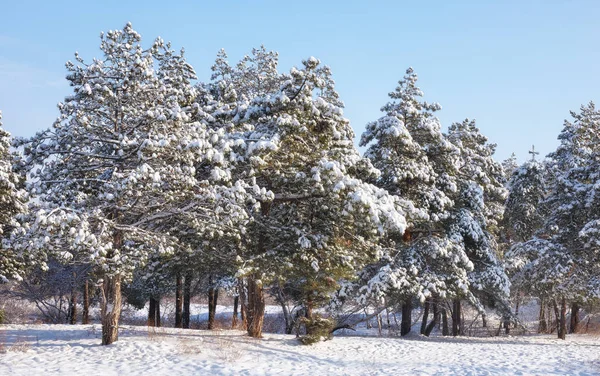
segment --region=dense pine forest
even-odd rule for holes
[[[592,310],[600,295],[600,111],[590,101],[565,120],[558,149],[544,157],[531,150],[528,160],[519,166],[515,157],[502,162],[494,160],[495,145],[482,134],[474,120],[460,119],[444,126],[436,116],[442,105],[424,101],[415,70],[408,68],[396,84],[390,81],[389,101],[382,104],[380,117],[368,123],[363,135],[354,135],[335,87],[334,73],[316,57],[309,57],[287,72],[278,71],[278,53],[260,46],[232,65],[224,49],[217,53],[210,82],[199,82],[185,55],[160,38],[149,44],[130,25],[102,34],[97,58],[79,56],[65,65],[72,94],[58,102],[58,116],[53,125],[29,138],[13,138],[0,127],[0,299],[17,298],[34,303],[44,321],[54,323],[90,323],[92,307],[98,306],[103,346],[117,342],[123,304],[148,308],[148,325],[190,328],[191,302],[196,296],[207,297],[209,309],[208,329],[214,328],[217,303],[226,294],[234,303],[233,327],[245,329],[249,337],[262,338],[267,304],[280,305],[287,334],[299,333],[302,343],[312,344],[381,314],[399,316],[399,336],[414,334],[465,335],[464,309],[474,310],[485,324],[491,311],[497,316],[505,333],[523,327],[518,316],[520,303],[533,300],[539,304],[539,333],[554,333],[562,339],[578,330],[580,312]],[[161,323],[161,298],[175,300],[175,322]],[[414,310],[419,310],[420,330],[415,329]]]

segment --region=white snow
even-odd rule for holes
[[[598,340],[595,336],[579,335],[568,336],[566,341],[560,341],[551,336],[500,337],[488,338],[428,338],[416,336],[406,338],[337,336],[332,340],[309,346],[301,346],[293,336],[268,334],[261,340],[250,339],[240,331],[213,331],[121,326],[119,341],[109,346],[99,346],[101,330],[99,325],[5,325],[0,327],[0,375],[116,375],[168,374],[175,375],[265,375],[392,375],[404,374],[417,375],[487,375],[494,374],[527,375],[597,375],[600,371]]]

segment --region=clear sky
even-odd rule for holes
[[[292,1],[112,1],[4,1],[0,4],[0,104],[5,128],[17,136],[28,136],[51,125],[58,113],[55,105],[71,92],[65,77],[64,63],[77,51],[88,61],[99,56],[99,32],[120,28],[130,21],[148,45],[157,35],[173,42],[174,48],[185,47],[187,59],[195,68],[200,80],[208,81],[212,63],[218,50],[225,47],[232,63],[261,44],[280,53],[280,68],[286,70],[310,56],[315,56],[331,67],[340,94],[346,105],[346,112],[359,138],[366,123],[380,117],[379,110],[408,67],[412,66],[419,75],[426,100],[439,102],[444,110],[438,113],[444,127],[467,118],[475,118],[481,131],[498,146],[496,156],[501,161],[515,151],[520,161],[524,161],[532,144],[545,155],[557,146],[556,138],[571,110],[578,110],[581,104],[600,100],[600,1],[551,0],[491,1],[341,1],[313,0]]]

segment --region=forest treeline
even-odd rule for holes
[[[308,334],[334,331],[336,315],[348,311],[401,312],[401,335],[411,332],[413,307],[423,308],[421,333],[427,335],[443,321],[444,334],[461,335],[461,304],[469,304],[485,316],[485,307],[496,309],[506,323],[517,321],[510,301],[526,295],[540,300],[540,331],[547,330],[547,309],[552,309],[558,320],[558,336],[565,338],[568,307],[574,331],[578,310],[598,297],[600,230],[598,199],[600,115],[591,102],[565,122],[558,149],[549,156],[517,166],[515,157],[501,163],[493,159],[495,148],[470,119],[451,124],[445,133],[436,114],[442,106],[424,101],[415,72],[410,67],[381,108],[381,117],[367,124],[359,143],[367,151],[360,155],[329,68],[312,56],[287,72],[278,72],[278,54],[261,46],[232,66],[223,50],[218,53],[209,82],[197,82],[196,73],[185,57],[159,38],[145,48],[131,25],[101,34],[101,56],[88,62],[78,55],[66,66],[73,93],[58,104],[59,116],[52,126],[27,139],[13,139],[0,128],[0,280],[12,284],[11,294],[37,302],[48,319],[76,321],[78,302],[84,301],[83,321],[88,321],[90,295],[98,291],[104,346],[116,342],[123,299],[141,307],[150,300],[149,324],[160,325],[160,297],[176,294],[176,327],[190,326],[190,298],[199,291],[207,294],[213,321],[219,290],[235,296],[235,319],[240,308],[242,324],[251,337],[261,337],[267,294],[282,305],[288,333],[302,322]],[[69,297],[65,307],[45,303],[59,296]],[[329,310],[331,319],[319,316],[323,308]]]

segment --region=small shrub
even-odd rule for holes
[[[302,318],[301,323],[305,325],[307,334],[303,336],[299,337],[300,342],[305,345],[310,345],[322,341],[328,340],[332,338],[332,331],[334,327],[334,321],[330,319],[316,315],[312,318]]]
[[[4,309],[0,309],[0,325],[5,323],[6,317],[6,313]]]

